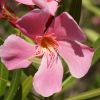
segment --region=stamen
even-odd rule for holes
[[[48,64],[47,68],[52,68],[53,63],[56,61],[57,61],[58,57],[58,55],[56,56],[54,52],[51,52],[49,53],[50,59],[49,61],[47,57],[47,66]]]
[[[47,50],[51,51],[56,48],[57,48],[58,44],[55,37],[54,36],[53,37],[54,33],[50,34],[45,34],[43,37],[39,36],[41,37],[37,37],[37,43],[44,49],[42,50],[49,49]]]

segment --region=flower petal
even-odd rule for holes
[[[29,66],[32,62],[30,61],[29,60],[30,57],[33,56],[31,57],[35,56],[35,52],[37,47],[30,44],[26,42],[22,39],[19,37],[15,35],[12,35],[7,38],[2,46],[0,46],[0,56],[2,60],[2,61],[6,66],[8,70],[11,70],[21,68],[25,68]]]
[[[35,4],[41,8],[46,8],[49,12],[50,14],[54,16],[56,11],[58,7],[58,3],[54,0],[33,0],[34,4]]]
[[[54,16],[56,11],[57,11],[58,5],[59,4],[55,1],[52,1],[47,3],[47,8],[50,13],[50,14]]]
[[[16,0],[17,2],[28,5],[33,5],[35,4],[31,1],[33,0]]]
[[[1,13],[3,5],[5,4],[5,1],[4,0],[0,0],[0,13]]]
[[[25,34],[31,38],[33,39],[34,38],[39,35],[39,36],[43,35],[47,21],[48,21],[49,15],[47,11],[43,9],[42,10],[36,9],[38,10],[34,10],[30,12],[24,16],[19,19],[16,24],[19,29]]]
[[[65,40],[69,39],[70,40],[76,40],[81,41],[85,40],[85,36],[80,28],[73,18],[66,12],[63,13],[59,16],[55,18],[50,27],[48,30],[49,33],[55,33],[55,35],[57,38],[57,39],[62,41]]]
[[[33,84],[34,88],[36,91],[36,92],[45,97],[51,96],[52,95],[57,92],[60,92],[62,88],[62,84],[63,72],[63,67],[60,60],[58,56],[56,54],[56,58],[55,56],[53,60],[50,55],[46,52],[43,57],[40,67],[38,71],[35,75],[33,80]]]
[[[77,78],[80,78],[84,76],[88,71],[92,62],[92,59],[94,51],[92,48],[87,47],[87,46],[82,44],[78,42],[71,41],[63,42],[60,41],[59,43],[59,47],[58,50],[60,54],[64,59],[67,63],[70,71],[73,76]]]
[[[46,7],[47,1],[48,0],[32,0],[34,3],[36,5],[41,8],[42,8]]]
[[[3,19],[4,17],[0,12],[0,19]]]

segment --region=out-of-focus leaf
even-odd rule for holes
[[[97,40],[93,43],[93,47],[96,48],[98,48],[100,45],[100,35]]]
[[[61,0],[58,8],[57,13],[58,15],[65,11],[67,11],[67,10],[69,7],[68,8],[70,1],[71,0]]]
[[[83,0],[82,3],[84,7],[93,13],[98,16],[100,16],[100,8],[97,7],[93,5],[92,0]],[[74,1],[75,0],[73,0],[73,1]]]
[[[1,37],[0,38],[0,45],[4,44],[3,43],[3,41]]]
[[[85,28],[84,30],[87,37],[93,44],[92,46],[95,50],[94,57],[93,55],[93,60],[92,64],[95,64],[100,57],[100,37],[99,33],[95,32],[94,30],[88,29]]]
[[[24,73],[28,76],[30,75],[34,76],[34,75],[37,71],[38,70],[34,67],[36,66],[31,65],[30,67],[23,69]]]
[[[22,87],[21,85],[17,92],[14,98],[14,100],[22,100]]]
[[[68,89],[71,85],[72,87],[72,83],[73,85],[76,81],[76,79],[74,77],[70,76],[63,82],[63,90]]]
[[[95,64],[100,58],[100,36],[94,44],[93,42],[93,47],[96,48],[93,58],[93,60],[92,64]]]
[[[59,93],[55,94],[54,99],[55,97],[55,100],[56,100],[56,98],[60,97],[59,98],[64,94],[64,92],[74,85],[76,83],[76,79],[74,77],[70,76],[67,78],[66,77],[66,81],[65,79],[62,85],[62,91]]]
[[[5,92],[5,91],[7,84],[8,80],[7,82],[9,73],[8,71],[2,63],[0,61],[0,96],[2,96]]]
[[[78,23],[79,23],[81,14],[82,1],[83,0],[72,0],[72,3],[71,4],[69,13],[71,14],[76,21]]]
[[[26,100],[25,99],[30,91],[31,91],[32,87],[32,81],[33,77],[31,76],[27,77],[26,79],[22,84],[22,100]]]
[[[100,88],[98,89],[96,89],[82,93],[76,96],[65,99],[66,100],[85,100],[96,96],[100,96]]]
[[[35,57],[35,58],[32,59],[33,62],[32,65],[29,65],[31,66],[25,69],[23,69],[24,73],[28,76],[30,75],[34,76],[34,75],[37,71],[39,66],[40,66],[41,59]]]
[[[95,51],[93,58],[93,60],[92,64],[95,64],[100,58],[100,47],[98,47]]]
[[[87,37],[90,41],[94,43],[95,41],[96,43],[97,38],[98,40],[99,35],[100,34],[95,31],[94,30],[85,28],[84,30]]]
[[[21,70],[16,70],[13,72],[12,79],[11,86],[10,86],[8,91],[7,92],[6,96],[5,96],[4,100],[13,100],[15,95],[16,95],[16,93],[18,89],[20,82],[21,74]]]
[[[28,95],[28,99],[31,100],[44,100],[44,98],[42,97],[37,96],[32,93],[29,93]]]

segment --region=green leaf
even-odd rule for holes
[[[91,98],[96,96],[100,96],[100,88],[98,89],[96,89],[82,93],[76,96],[66,99],[64,100],[83,100]]]
[[[19,86],[20,82],[21,74],[21,70],[16,70],[14,71],[13,72],[12,79],[11,86],[10,86],[8,91],[7,92],[6,96],[5,96],[4,100],[13,100],[14,96],[15,96]]]
[[[65,11],[67,11],[68,7],[68,5],[70,2],[70,0],[61,0],[59,5],[60,5],[58,8],[57,13],[58,15]]]
[[[96,48],[93,58],[93,60],[92,64],[95,64],[100,58],[100,36],[94,44],[93,42],[93,47]]]
[[[92,64],[95,64],[100,58],[100,47],[98,47],[95,51],[93,58],[93,60]]]
[[[31,76],[27,77],[26,79],[22,84],[22,100],[26,100],[25,99],[30,91],[31,91],[32,87],[32,81],[33,77]]]
[[[2,45],[4,43],[1,37],[0,38],[0,45]]]
[[[30,75],[34,76],[34,75],[37,71],[37,69],[32,65],[27,68],[23,69],[24,73],[28,76]]]
[[[85,28],[84,30],[87,37],[90,41],[94,43],[95,41],[96,43],[96,41],[99,37],[99,33],[98,33],[95,31],[91,29]]]
[[[69,13],[71,14],[76,21],[78,23],[79,23],[81,14],[82,1],[83,0],[72,0]]]
[[[83,0],[82,5],[87,9],[93,13],[97,16],[100,16],[100,8],[99,8],[94,5],[93,6],[92,0]],[[73,0],[73,1],[74,1],[75,0]]]
[[[96,48],[100,47],[100,34],[97,39],[93,44],[93,47]]]
[[[21,85],[18,89],[18,91],[17,91],[15,96],[14,99],[15,100],[22,100],[22,87]]]
[[[85,28],[84,30],[86,35],[89,40],[93,43],[92,46],[95,50],[93,58],[92,65],[94,65],[100,58],[100,37],[99,33],[96,32],[96,31],[89,29]]]
[[[74,77],[70,76],[67,78],[66,77],[66,81],[65,79],[62,85],[62,91],[61,92],[54,95],[55,100],[59,97],[61,97],[64,93],[64,92],[74,85],[76,83],[76,79]]]
[[[71,86],[72,86],[73,83],[75,83],[75,78],[71,76],[70,76],[64,81],[62,87],[63,85],[63,90],[67,89]]]
[[[8,71],[2,63],[0,61],[0,96],[2,96],[5,92],[6,87],[8,82],[9,82],[8,79],[8,75],[9,75]]]

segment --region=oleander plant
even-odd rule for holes
[[[100,98],[100,0],[0,0],[0,100],[99,100]]]

